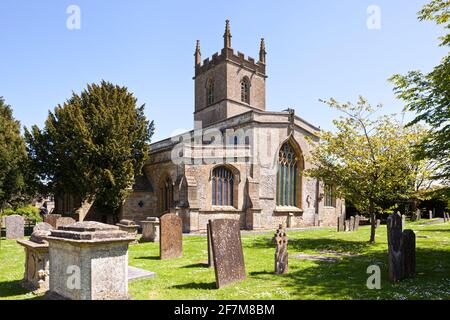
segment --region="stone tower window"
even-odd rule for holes
[[[248,104],[250,103],[250,83],[248,78],[246,77],[242,79],[241,84],[241,101]]]
[[[234,179],[233,174],[228,168],[222,166],[214,169],[212,175],[212,205],[217,206],[233,206]]]
[[[214,81],[213,79],[209,79],[207,83],[207,105],[210,105],[214,103],[215,97],[214,91],[215,87]]]
[[[277,173],[277,190],[276,201],[278,206],[291,206],[298,207],[298,192],[299,190],[298,183],[300,179],[299,173],[299,159],[292,146],[288,141],[281,148],[279,152],[278,168]]]

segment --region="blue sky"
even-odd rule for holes
[[[13,107],[15,116],[24,126],[42,125],[50,109],[65,101],[73,91],[79,92],[88,84],[103,79],[128,87],[135,95],[140,103],[146,103],[146,115],[155,121],[156,129],[153,141],[168,137],[177,129],[191,129],[193,125],[193,56],[196,38],[200,40],[203,59],[220,50],[223,44],[224,20],[231,19],[232,47],[257,59],[260,37],[266,38],[267,60],[267,110],[278,111],[292,107],[298,115],[322,128],[332,129],[332,121],[338,114],[317,100],[333,97],[343,101],[355,101],[360,93],[373,104],[384,103],[386,113],[401,112],[402,102],[396,100],[387,79],[394,73],[403,73],[412,69],[430,70],[446,54],[445,49],[439,48],[437,38],[443,31],[431,22],[418,22],[416,14],[426,1],[420,0],[304,0],[214,1],[87,0],[55,1],[1,0],[0,5],[0,72],[0,95]],[[78,5],[81,10],[81,30],[69,30],[66,26],[68,5]],[[366,24],[369,15],[366,8],[376,4],[381,10],[381,30],[370,30]]]

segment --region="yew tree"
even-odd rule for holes
[[[17,207],[25,202],[28,194],[26,182],[27,156],[24,140],[20,132],[20,123],[13,118],[12,110],[10,106],[5,103],[4,99],[0,96],[0,211],[7,207]]]
[[[75,94],[62,105],[58,105],[48,116],[44,128],[33,127],[25,133],[29,156],[32,162],[34,171],[41,182],[41,192],[55,194],[68,193],[84,200],[95,201],[96,206],[112,214],[117,213],[127,195],[127,189],[132,185],[135,175],[140,174],[144,163],[149,153],[149,143],[155,127],[144,115],[144,105],[138,106],[136,97],[126,88],[103,81],[99,84],[92,84],[79,94]]]

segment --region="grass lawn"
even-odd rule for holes
[[[289,232],[289,274],[280,276],[274,275],[274,246],[271,241],[272,233],[243,235],[244,255],[248,279],[219,290],[215,289],[214,269],[207,268],[207,246],[206,237],[196,236],[184,236],[184,258],[159,261],[159,246],[156,242],[129,246],[129,265],[157,272],[156,279],[133,280],[129,284],[129,291],[134,299],[186,299],[190,300],[203,299],[368,299],[450,299],[450,224],[421,225],[420,223],[412,223],[407,226],[416,232],[417,240],[417,276],[413,279],[408,279],[396,284],[390,284],[387,279],[387,248],[386,225],[377,230],[377,244],[371,246],[368,242],[370,230],[367,225],[352,233],[338,233],[329,228],[294,232]],[[24,251],[15,241],[2,240],[0,250],[0,299],[41,299],[21,288],[20,283],[23,273]],[[381,290],[370,290],[366,287],[367,267],[374,264],[380,266],[382,274]],[[336,257],[336,253],[343,253],[337,262],[314,261],[297,259],[291,256],[298,253]]]

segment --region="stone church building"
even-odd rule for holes
[[[141,221],[150,216],[159,216],[168,212],[175,212],[182,218],[184,232],[205,231],[208,219],[223,218],[239,219],[242,230],[274,229],[282,222],[289,227],[328,226],[336,225],[337,216],[345,211],[344,201],[335,198],[331,189],[314,179],[305,176],[303,171],[311,166],[307,159],[318,138],[319,128],[297,116],[292,108],[282,111],[266,111],[266,52],[264,38],[261,42],[258,61],[232,49],[230,26],[227,20],[224,36],[224,45],[221,51],[202,61],[199,40],[195,52],[195,91],[194,130],[151,144],[151,157],[145,164],[142,176],[138,177],[129,197],[123,206],[120,218]]]

